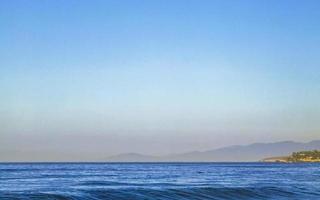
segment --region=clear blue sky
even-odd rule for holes
[[[195,1],[164,0],[150,1],[46,1],[6,1],[0,1],[0,146],[9,152],[21,150],[35,151],[41,149],[53,151],[61,141],[74,150],[84,147],[92,151],[99,150],[110,154],[129,151],[154,153],[158,154],[208,149],[226,145],[268,141],[289,140],[305,141],[319,138],[320,99],[320,1],[269,0],[263,1]],[[20,141],[24,138],[33,138],[29,143]],[[41,141],[47,145],[37,146]]]

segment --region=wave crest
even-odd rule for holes
[[[143,188],[129,189],[109,189],[78,191],[76,193],[64,194],[40,193],[20,193],[0,194],[0,199],[26,199],[30,200],[39,199],[62,200],[82,200],[115,199],[133,200],[138,199],[156,199],[160,200],[167,199],[171,200],[180,199],[193,199],[197,200],[210,199],[216,200],[227,199],[294,199],[298,198],[303,199],[314,199],[319,197],[320,191],[311,193],[297,189],[296,191],[288,190],[285,188],[274,187],[254,188],[243,187],[225,188],[203,187],[205,188],[183,188],[161,189],[147,189]]]

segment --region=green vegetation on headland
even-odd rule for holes
[[[307,151],[293,152],[290,156],[276,157],[266,158],[261,161],[265,162],[287,162],[291,163],[300,162],[320,162],[320,151],[318,150],[315,150],[311,151]]]

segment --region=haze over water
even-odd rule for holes
[[[48,161],[93,160],[116,154],[130,152],[159,155],[211,149],[236,144],[249,144],[255,142],[271,142],[289,140],[304,142],[318,139],[320,127],[318,122],[320,117],[319,44],[320,38],[319,1],[177,1],[0,1],[0,21],[1,25],[0,44],[0,161]]]
[[[140,199],[263,199],[288,200],[295,199],[312,200],[320,198],[320,163],[267,163],[254,161],[319,161],[319,151],[292,153],[298,151],[320,149],[320,0],[241,0],[235,1],[197,0],[90,0],[30,0],[26,1],[0,0],[0,199],[36,200],[41,199],[61,200]],[[145,162],[172,162],[168,163],[134,163],[138,161]],[[209,161],[214,163],[192,163]]]

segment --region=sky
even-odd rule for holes
[[[2,0],[0,4],[0,161],[34,161],[94,160],[121,153],[132,152],[147,154],[162,155],[199,150],[208,150],[230,145],[291,140],[304,142],[320,138],[320,1],[270,0],[253,1],[191,0],[127,0],[102,1],[24,0],[20,1]]]

